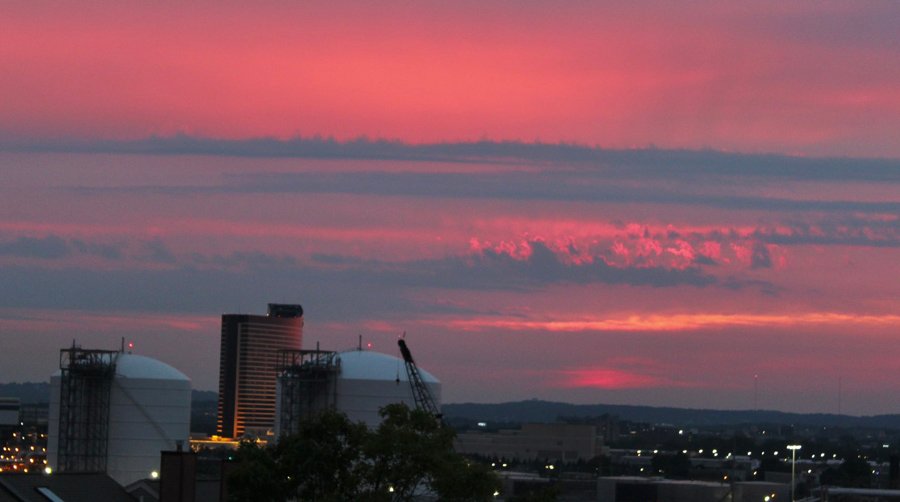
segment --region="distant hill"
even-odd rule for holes
[[[45,403],[49,402],[50,386],[48,382],[25,382],[23,383],[0,383],[0,397],[11,397],[18,398],[22,403],[27,404]],[[192,390],[192,399],[194,403],[211,402],[217,402],[217,392],[212,391]]]
[[[761,410],[720,410],[602,404],[582,405],[534,400],[493,404],[462,403],[442,405],[442,412],[447,419],[462,419],[484,421],[523,423],[528,422],[553,422],[562,417],[583,418],[610,414],[625,420],[656,424],[669,424],[677,426],[706,426],[750,424],[771,424],[840,427],[867,427],[883,429],[900,429],[900,415],[853,416],[830,414],[806,414]]]
[[[805,414],[763,410],[721,410],[602,404],[580,405],[536,400],[491,404],[467,403],[446,404],[442,405],[442,412],[447,420],[464,420],[519,423],[530,422],[552,422],[565,417],[580,418],[593,417],[609,414],[630,421],[681,426],[724,426],[746,424],[769,424],[890,429],[900,430],[900,415],[855,416],[831,414]],[[25,382],[0,384],[0,397],[16,397],[26,404],[47,403],[49,399],[49,382]],[[192,390],[193,405],[197,413],[214,414],[218,394],[213,391]]]

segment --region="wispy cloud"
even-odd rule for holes
[[[111,260],[122,258],[122,246],[114,244],[91,243],[80,239],[67,239],[54,235],[49,235],[42,237],[20,237],[0,242],[0,255],[47,260],[57,260],[77,254],[93,255]]]
[[[189,196],[222,193],[261,194],[339,194],[466,199],[489,199],[672,204],[691,206],[697,205],[736,210],[858,212],[874,214],[895,214],[900,212],[900,202],[894,197],[848,197],[846,191],[827,198],[815,193],[776,196],[765,192],[768,186],[805,182],[832,184],[855,182],[900,183],[900,161],[883,159],[809,158],[702,151],[641,149],[611,150],[576,145],[506,142],[449,143],[424,145],[364,140],[345,142],[311,139],[283,140],[215,140],[180,136],[129,142],[108,142],[21,146],[24,150],[38,150],[165,155],[209,155],[225,157],[273,157],[413,161],[434,161],[451,164],[495,165],[495,169],[430,172],[396,170],[391,172],[372,168],[346,171],[300,170],[222,175],[205,183],[163,185],[142,183],[114,186],[80,186],[72,188],[90,194],[114,193],[165,194]]]

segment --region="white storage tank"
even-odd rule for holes
[[[398,357],[376,352],[361,350],[353,350],[339,353],[340,369],[337,380],[336,399],[335,406],[337,410],[346,414],[352,421],[362,421],[372,428],[377,427],[381,420],[379,410],[386,405],[394,403],[405,403],[411,408],[415,408],[415,402],[404,361]],[[430,392],[439,410],[441,405],[441,382],[430,373],[419,367],[420,376]]]
[[[160,465],[160,452],[164,450],[175,450],[180,442],[187,449],[190,429],[191,383],[188,377],[174,368],[160,361],[148,357],[126,353],[118,353],[113,356],[115,370],[109,390],[108,406],[109,406],[105,465],[107,474],[124,486],[137,480],[151,477],[154,472],[158,473]],[[51,377],[51,392],[49,416],[48,462],[53,469],[57,469],[59,450],[61,376],[59,371]]]

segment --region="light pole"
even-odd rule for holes
[[[792,450],[792,468],[791,475],[792,473],[791,482],[791,502],[795,502],[795,474],[796,452],[797,450],[801,449],[801,445],[794,444],[792,445],[787,445],[787,449]]]

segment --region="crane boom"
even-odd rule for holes
[[[440,421],[442,416],[435,403],[430,391],[423,381],[411,353],[403,339],[399,339],[398,344],[405,363],[406,370],[413,394],[416,407],[430,414]]]

